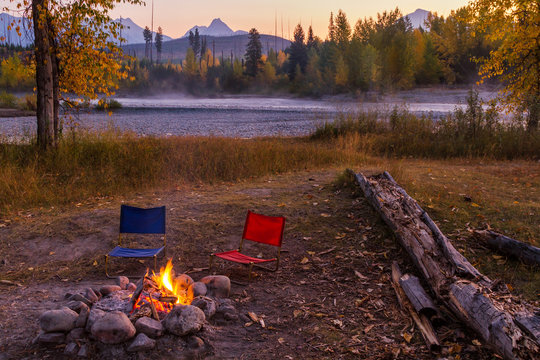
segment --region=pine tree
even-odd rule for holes
[[[158,30],[155,36],[155,45],[157,53],[157,62],[160,63],[161,59],[162,47],[163,41],[163,37],[162,28],[158,26]]]
[[[203,36],[201,39],[200,56],[200,61],[202,62],[203,59],[207,61],[209,60],[205,59],[204,58],[206,54],[207,47],[207,43],[206,36]]]
[[[329,41],[334,42],[335,40],[335,27],[334,23],[333,12],[331,12],[329,23],[329,32],[328,37]]]
[[[252,76],[256,76],[262,66],[262,62],[261,58],[262,54],[262,46],[259,33],[255,28],[252,28],[249,33],[249,41],[246,49],[245,58],[246,74]]]
[[[351,28],[348,22],[347,18],[345,14],[342,10],[339,10],[334,28],[334,38],[338,46],[342,52],[345,52],[349,43],[350,38],[351,34]]]
[[[307,49],[310,50],[313,48],[317,48],[317,42],[314,35],[313,30],[311,24],[308,30],[308,36],[306,46],[307,44]]]
[[[201,44],[200,41],[200,37],[198,28],[196,28],[195,31],[193,42],[193,46],[192,46],[195,56],[196,59],[200,53]]]
[[[152,36],[152,34],[148,26],[147,25],[143,31],[143,35],[145,42],[145,57],[148,58],[149,56],[150,44]]]
[[[304,42],[305,36],[304,32],[300,24],[298,24],[294,32],[294,41],[290,47],[289,70],[289,77],[291,80],[294,79],[297,74],[297,65],[303,74],[305,71],[308,59],[307,50],[306,46]]]

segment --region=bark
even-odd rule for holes
[[[48,8],[48,0],[32,0],[32,9],[35,44],[36,70],[37,104],[37,143],[42,149],[46,149],[52,144],[54,137],[54,130],[53,126],[54,120],[54,106],[53,73],[52,61],[50,52],[49,31],[47,22]]]
[[[57,33],[51,18],[52,17],[48,16],[47,21],[49,32],[49,39],[52,69],[53,87],[53,135],[53,145],[56,146],[59,140],[59,115],[60,101],[59,78],[59,67],[58,48],[58,44]]]
[[[425,291],[421,285],[419,279],[412,275],[406,274],[399,278],[399,283],[413,306],[417,313],[426,315],[429,319],[430,318],[437,315],[438,311],[433,301],[429,295]]]
[[[477,229],[474,233],[475,238],[482,240],[490,247],[506,255],[509,255],[517,258],[529,264],[536,265],[540,265],[540,248],[521,242],[490,230],[479,231]]]
[[[491,289],[492,282],[476,269],[457,251],[420,206],[398,186],[389,174],[374,176],[367,178],[361,174],[354,174],[366,197],[393,231],[400,243],[406,250],[435,295],[444,304],[462,321],[478,333],[485,342],[506,359],[536,359],[540,346],[537,340],[519,327],[514,318],[515,314],[522,313],[530,315],[534,313],[532,307],[522,302],[512,300],[510,295],[493,293]]]

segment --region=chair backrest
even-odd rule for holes
[[[121,205],[120,224],[120,233],[149,234],[165,234],[166,214],[166,210],[165,206],[147,209],[134,207],[126,205]]]
[[[242,238],[248,240],[280,247],[282,243],[285,221],[285,217],[277,217],[258,214],[248,211]]]

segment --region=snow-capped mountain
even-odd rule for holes
[[[242,30],[234,31],[219,18],[215,18],[208,27],[206,26],[200,26],[196,25],[186,32],[186,34],[182,37],[184,38],[189,36],[190,31],[195,32],[195,29],[198,29],[200,35],[208,36],[221,37],[240,35],[248,34],[247,32]]]
[[[15,17],[7,13],[0,13],[0,44],[18,45],[25,47],[32,44],[34,38],[33,29],[31,23],[28,19],[19,17]],[[20,31],[20,37],[16,30],[17,25],[19,27]]]
[[[129,18],[120,18],[112,21],[120,23],[125,27],[121,31],[121,37],[127,41],[123,44],[132,44],[145,43],[143,32],[144,28],[138,25]],[[168,41],[173,39],[170,36],[163,35],[163,41]],[[153,31],[153,38],[155,38],[156,31]],[[156,24],[154,24],[154,30],[157,30]]]
[[[425,28],[425,21],[427,18],[430,11],[427,11],[422,9],[418,9],[412,13],[405,15],[406,18],[408,18],[414,28],[418,28],[420,27]]]

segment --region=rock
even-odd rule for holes
[[[233,302],[222,302],[218,307],[218,308],[216,312],[221,315],[222,318],[228,321],[236,321],[238,318],[238,314],[236,309],[232,303]]]
[[[128,352],[134,352],[150,350],[154,348],[156,343],[156,341],[150,338],[144,334],[140,333],[131,344],[127,349]]]
[[[191,297],[194,298],[200,296],[205,296],[207,292],[207,288],[205,284],[201,282],[193,282],[188,289],[188,294],[191,294]]]
[[[84,328],[87,322],[87,320],[89,316],[90,311],[89,307],[85,305],[84,307],[81,307],[78,318],[77,319],[75,325],[76,328]]]
[[[195,306],[189,305],[176,305],[173,309],[166,317],[164,320],[164,327],[170,332],[175,335],[182,336],[200,331],[205,320],[205,315],[202,310]]]
[[[97,296],[99,300],[100,299],[102,298],[102,295],[100,291],[100,288],[96,287],[92,287],[92,289]]]
[[[92,308],[88,317],[86,327],[85,325],[86,332],[90,333],[91,332],[91,328],[95,322],[106,314],[105,312],[99,309],[93,308]]]
[[[117,285],[122,289],[120,290],[125,290],[127,289],[127,285],[130,283],[129,279],[125,276],[119,276],[115,278],[116,285]]]
[[[66,337],[66,342],[73,342],[76,340],[80,340],[86,338],[86,333],[85,329],[81,328],[76,328],[72,330],[71,330]]]
[[[206,295],[211,297],[222,298],[228,298],[230,291],[230,280],[227,276],[219,275],[214,275],[210,276],[207,276],[199,281],[203,283],[207,286],[207,291]]]
[[[127,286],[126,289],[127,290],[131,292],[134,292],[136,290],[137,286],[136,284],[130,282]]]
[[[80,348],[78,353],[77,354],[78,357],[84,358],[88,357],[89,352],[88,345],[86,344],[82,344]]]
[[[153,338],[159,337],[163,335],[164,329],[162,323],[158,321],[148,317],[143,317],[136,320],[135,327],[138,333],[141,333]]]
[[[68,343],[64,350],[64,354],[70,356],[76,356],[79,350],[79,346],[78,344],[74,342],[69,342],[71,343]]]
[[[199,349],[203,347],[204,345],[204,341],[200,338],[196,336],[190,336],[187,340],[187,344],[190,349]]]
[[[119,285],[105,285],[100,288],[100,293],[103,295],[101,296],[106,296],[114,292],[122,290]]]
[[[88,309],[89,309],[88,305],[81,301],[77,301],[71,300],[73,301],[69,301],[66,305],[66,307],[78,313],[80,313],[81,309],[85,308]]]
[[[84,296],[81,294],[74,294],[70,296],[68,300],[73,301],[80,301],[84,303],[88,306],[91,306],[92,302]]]
[[[65,334],[61,332],[50,332],[48,333],[42,333],[38,336],[37,341],[42,344],[61,344],[65,342],[65,338],[66,338]]]
[[[116,311],[114,312],[106,313],[94,322],[91,328],[91,332],[94,337],[101,342],[107,344],[118,344],[126,341],[132,338],[137,333],[135,328],[129,319],[123,312]]]
[[[98,295],[96,294],[92,288],[86,288],[85,291],[85,297],[90,301],[93,303],[97,302],[99,299]]]
[[[191,303],[191,305],[195,306],[201,309],[204,313],[207,320],[211,318],[216,312],[217,308],[216,301],[210,298],[202,296],[201,296],[194,298]]]
[[[179,289],[184,290],[188,289],[190,285],[194,283],[193,279],[188,275],[186,274],[180,274],[174,278],[174,280],[177,285]]]
[[[39,321],[41,329],[46,332],[67,332],[73,329],[75,325],[78,315],[76,312],[64,306],[61,310],[51,310],[47,311],[40,316]]]

